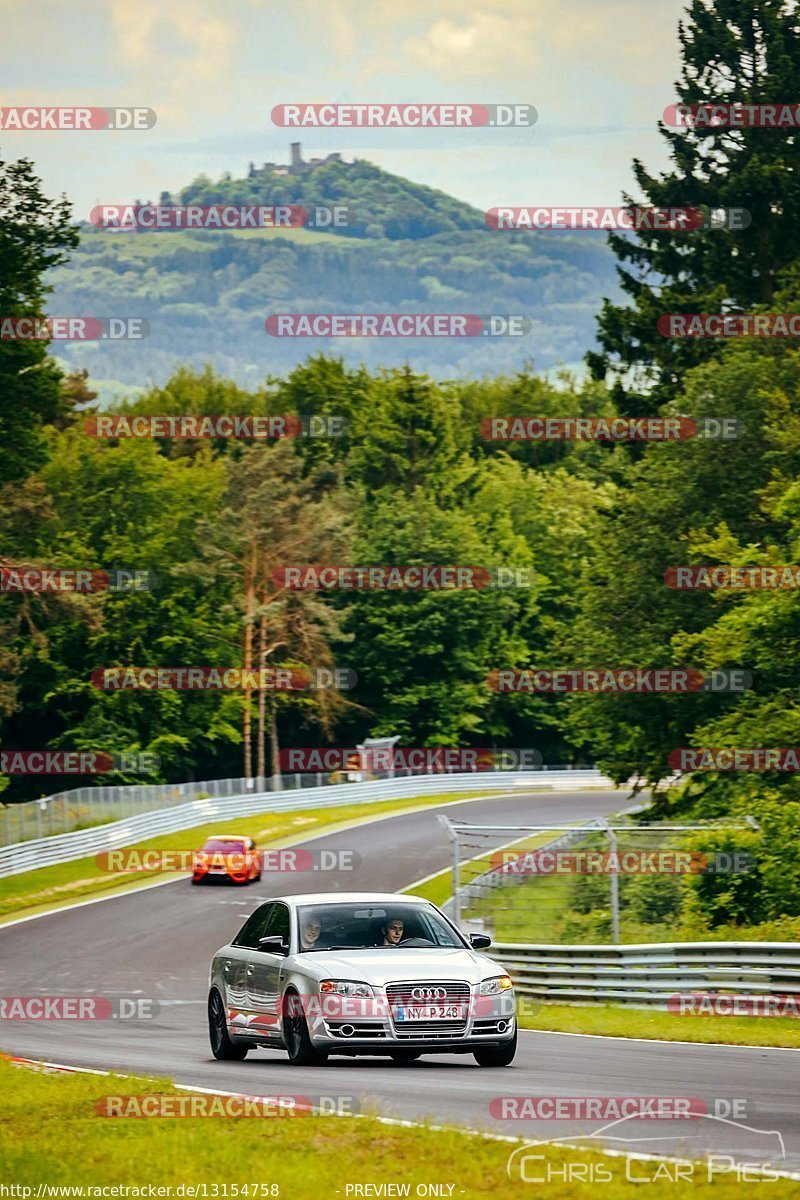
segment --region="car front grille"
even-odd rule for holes
[[[413,980],[387,984],[386,991],[394,1032],[398,1039],[448,1040],[463,1035],[466,1030],[472,990],[467,982],[447,980]],[[430,1003],[446,1005],[453,1004],[462,1004],[467,1015],[464,1019],[450,1020],[439,1019],[408,1022],[394,1020],[394,1010],[398,1005],[423,1004]],[[414,989],[422,989],[426,992],[442,989],[445,995],[413,996]]]

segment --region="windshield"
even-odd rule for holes
[[[384,948],[388,951],[399,946],[409,948],[464,947],[465,943],[444,919],[432,908],[423,908],[399,902],[390,904],[368,905],[361,903],[335,903],[306,905],[299,908],[299,953],[333,949],[365,949]]]
[[[245,844],[244,840],[225,840],[217,838],[210,838],[205,842],[200,853],[209,852],[242,853],[245,849]]]

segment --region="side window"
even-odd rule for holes
[[[279,902],[274,904],[271,916],[265,932],[259,936],[281,936],[286,944],[290,942],[290,916],[288,907],[284,904]]]
[[[426,938],[441,946],[451,947],[458,944],[454,936],[447,926],[441,921],[432,919],[428,914],[421,914],[421,922],[423,926],[421,936]]]
[[[266,930],[277,907],[283,907],[270,902],[259,907],[248,919],[233,942],[234,946],[257,949],[260,937],[266,936]]]

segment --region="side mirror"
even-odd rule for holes
[[[289,952],[289,946],[280,935],[271,935],[259,939],[258,948],[263,951],[270,953],[279,954],[286,956]]]
[[[470,933],[468,936],[469,941],[473,949],[487,949],[492,945],[491,937],[485,934],[475,933]]]

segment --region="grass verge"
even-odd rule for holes
[[[195,1195],[294,1200],[388,1194],[415,1196],[418,1185],[445,1185],[438,1194],[468,1199],[518,1194],[520,1182],[510,1183],[505,1166],[513,1145],[452,1130],[385,1125],[369,1117],[195,1117],[109,1118],[96,1114],[95,1105],[103,1096],[182,1095],[170,1083],[130,1077],[39,1073],[0,1061],[0,1093],[5,1097],[0,1122],[4,1153],[4,1181],[33,1191],[14,1193],[26,1200],[42,1184],[57,1187],[161,1187],[163,1196],[187,1196],[187,1187],[205,1187]],[[547,1145],[535,1149],[544,1159],[533,1164],[539,1177],[553,1174],[553,1196],[577,1200],[596,1193],[592,1178],[602,1171],[603,1195],[609,1200],[632,1195],[624,1159]],[[709,1164],[697,1164],[692,1195],[717,1200],[734,1200],[742,1188],[731,1173],[708,1182]],[[650,1180],[649,1200],[674,1200],[674,1183],[666,1163],[635,1162],[634,1176]],[[797,1196],[797,1183],[780,1179],[770,1184],[771,1197]],[[580,1166],[585,1182],[564,1182],[565,1163]],[[362,1190],[366,1184],[395,1184],[393,1189]]]
[[[417,885],[413,884],[404,890],[404,894],[412,893],[423,897],[440,906],[452,896],[452,869],[448,868]],[[496,856],[502,851],[496,848],[475,858],[461,861],[460,869],[461,873],[460,882],[462,887],[496,863]],[[514,852],[533,849],[545,844],[554,837],[552,831],[522,838],[512,843]],[[501,939],[496,940],[524,940],[522,939]]]
[[[532,1012],[527,1009],[535,1003],[520,997],[519,1023],[522,1028],[555,1032],[578,1033],[633,1038],[647,1038],[708,1044],[723,1043],[769,1047],[800,1048],[800,1020],[790,1017],[744,1017],[671,1013],[659,1010],[644,1010],[619,1005],[582,1005],[578,1006],[543,1003]]]
[[[482,792],[465,792],[364,804],[356,803],[335,808],[313,808],[282,813],[268,812],[249,817],[221,820],[133,844],[137,850],[194,850],[200,846],[205,837],[214,833],[241,833],[253,837],[260,846],[289,844],[313,834],[360,823],[375,818],[493,794]],[[115,890],[127,890],[155,880],[180,877],[175,872],[155,871],[137,871],[134,878],[129,874],[117,874],[101,871],[93,856],[0,879],[0,923],[16,916],[64,906],[78,899],[88,898]]]

